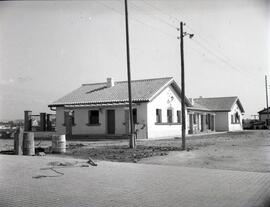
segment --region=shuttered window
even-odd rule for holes
[[[162,121],[162,114],[161,111],[162,113],[161,109],[156,109],[156,123],[161,123]]]
[[[182,121],[182,115],[180,110],[178,110],[177,113],[177,123],[180,123],[181,125]]]
[[[172,123],[173,118],[172,115],[172,109],[167,109],[167,121],[168,123]]]

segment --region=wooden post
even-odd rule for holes
[[[32,111],[24,111],[24,131],[31,131],[32,127],[32,123],[31,118]]]
[[[40,113],[40,130],[42,131],[46,131],[46,113]]]
[[[64,117],[65,121],[63,122],[65,122],[66,132],[66,139],[71,139],[72,137],[72,119],[69,113],[71,112],[69,110],[65,110],[64,113]]]
[[[184,41],[183,26],[183,22],[180,22],[180,47],[181,65],[181,96],[182,114],[182,149],[185,150],[186,148],[186,136],[185,138],[186,132],[186,125],[185,108],[185,78],[184,61]]]
[[[127,62],[127,66],[128,84],[129,107],[130,121],[130,140],[129,147],[131,148],[135,148],[136,146],[135,136],[134,134],[133,119],[132,102],[131,82],[130,64],[130,54],[129,41],[129,37],[128,12],[128,7],[127,0],[125,0],[125,16],[126,34],[126,44]]]
[[[23,132],[24,134],[23,128],[19,127],[16,130],[14,137],[14,154],[17,155],[22,155],[23,153],[23,148],[22,150],[23,144]]]

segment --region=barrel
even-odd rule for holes
[[[34,133],[32,132],[24,132],[23,135],[23,155],[35,155],[34,137]]]
[[[17,155],[21,155],[23,154],[22,150],[23,152],[23,129],[20,127],[18,127],[15,132],[14,137],[14,154]]]
[[[64,135],[53,135],[52,138],[52,152],[55,153],[65,153],[66,151],[66,136]]]

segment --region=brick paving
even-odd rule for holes
[[[95,207],[108,206],[131,206],[162,207],[166,206],[211,207],[252,207],[267,206],[265,202],[270,196],[270,173],[265,173],[245,172],[182,167],[139,164],[126,163],[98,162],[98,167],[70,167],[54,168],[65,175],[61,175],[49,170],[41,170],[41,168],[48,167],[48,163],[53,161],[66,162],[86,162],[82,160],[52,156],[38,157],[16,156],[0,155],[0,206],[7,207],[32,207],[36,206],[41,207],[45,206],[62,207],[76,207],[91,206]],[[32,178],[39,175],[53,176],[52,177]]]

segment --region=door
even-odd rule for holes
[[[107,110],[107,133],[110,134],[115,134],[115,110]]]

